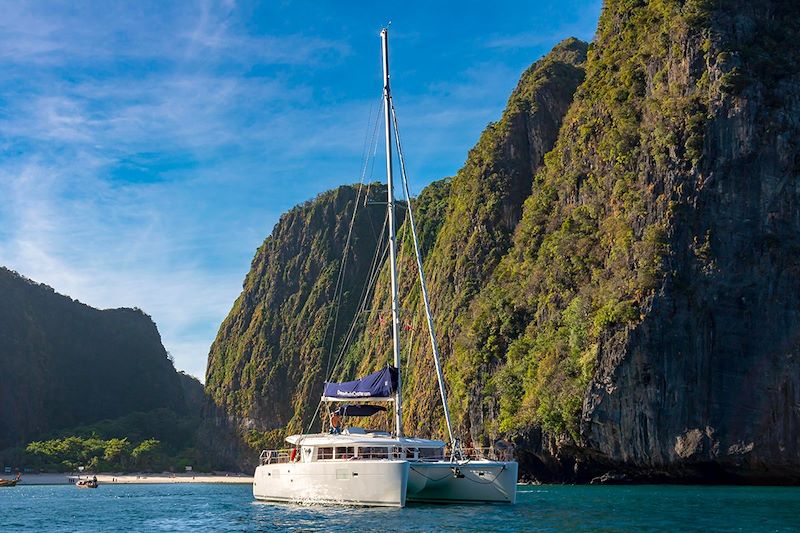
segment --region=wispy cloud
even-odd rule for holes
[[[295,33],[277,35],[267,34],[247,34],[233,3],[206,2],[191,3],[138,2],[133,6],[127,3],[53,2],[3,2],[3,16],[0,20],[0,58],[11,63],[49,65],[133,59],[156,62],[209,63],[223,60],[235,65],[250,64],[311,64],[340,59],[351,51],[347,42]]]

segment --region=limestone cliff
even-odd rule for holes
[[[465,164],[451,180],[449,190],[436,214],[438,231],[420,235],[425,251],[425,269],[442,355],[446,363],[453,350],[453,341],[459,330],[460,321],[470,303],[480,291],[511,244],[511,237],[522,213],[522,205],[531,192],[533,177],[543,164],[545,155],[554,145],[564,116],[583,77],[587,45],[577,39],[567,39],[525,71],[511,95],[501,118],[485,129],[475,147],[469,152]],[[409,431],[446,436],[431,352],[419,293],[413,247],[404,227],[400,229],[400,264],[404,355],[408,369],[405,373],[406,397],[405,413]],[[356,344],[350,356],[361,361],[360,373],[368,372],[391,358],[391,330],[386,319],[390,313],[388,272],[384,272],[378,283],[372,305],[373,313],[365,323],[360,344]],[[420,205],[427,205],[434,184],[420,195]],[[454,373],[449,376],[451,384],[460,385],[460,376]],[[431,214],[423,210],[419,215],[424,223],[431,218]]]
[[[355,312],[380,235],[384,210],[361,211],[356,218],[353,246],[360,251],[349,260],[338,329],[332,333],[331,308],[334,302],[335,280],[353,207],[355,189],[340,188],[286,214],[256,255],[242,294],[221,328],[210,354],[206,387],[214,401],[208,408],[209,423],[223,431],[207,431],[214,448],[234,461],[255,455],[247,446],[278,445],[286,431],[298,430],[311,421],[324,374],[347,378],[379,368],[391,359],[387,270],[384,251],[377,265],[380,273],[373,296],[368,292],[364,314]],[[457,176],[430,184],[414,201],[422,252],[425,257],[437,320],[448,346],[451,333],[448,326],[474,297],[510,244],[525,199],[530,193],[533,175],[556,140],[561,121],[581,80],[587,44],[569,38],[523,74],[500,120],[488,126]],[[400,281],[406,374],[407,426],[425,433],[440,433],[441,411],[438,405],[429,348],[421,321],[416,269],[408,226],[401,222],[398,229]],[[327,366],[331,341],[337,353],[344,349],[338,365]],[[343,346],[344,328],[356,319],[352,341]],[[224,438],[227,427],[244,438]]]
[[[586,66],[586,80],[578,91],[557,143],[526,204],[513,247],[473,309],[471,332],[464,340],[463,372],[482,364],[468,379],[471,385],[465,417],[476,440],[493,431],[519,435],[525,469],[537,478],[586,480],[606,470],[618,470],[632,477],[755,481],[794,481],[800,473],[799,276],[800,201],[798,185],[800,128],[799,69],[796,41],[800,8],[796,2],[607,1]]]

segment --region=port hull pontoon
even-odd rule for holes
[[[256,500],[282,502],[305,503],[338,503],[350,505],[400,507],[405,506],[409,471],[408,461],[392,460],[369,460],[349,461],[336,461],[303,463],[299,462],[263,465],[256,468],[253,486],[253,493]]]

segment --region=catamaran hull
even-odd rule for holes
[[[256,468],[253,486],[253,494],[256,500],[278,502],[305,503],[331,503],[364,506],[404,507],[406,503],[407,484],[409,475],[409,463],[405,461],[361,461],[339,462],[286,463],[262,465]]]
[[[484,502],[515,503],[518,465],[515,461],[504,462],[490,461],[472,461],[460,465],[444,461],[427,463],[413,462],[410,466],[407,499],[412,502],[450,503],[461,502]]]

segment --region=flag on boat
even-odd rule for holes
[[[392,366],[387,367],[357,380],[339,383],[325,382],[324,386],[323,401],[341,401],[359,399],[381,400],[386,401],[393,400],[398,381],[398,369]]]

